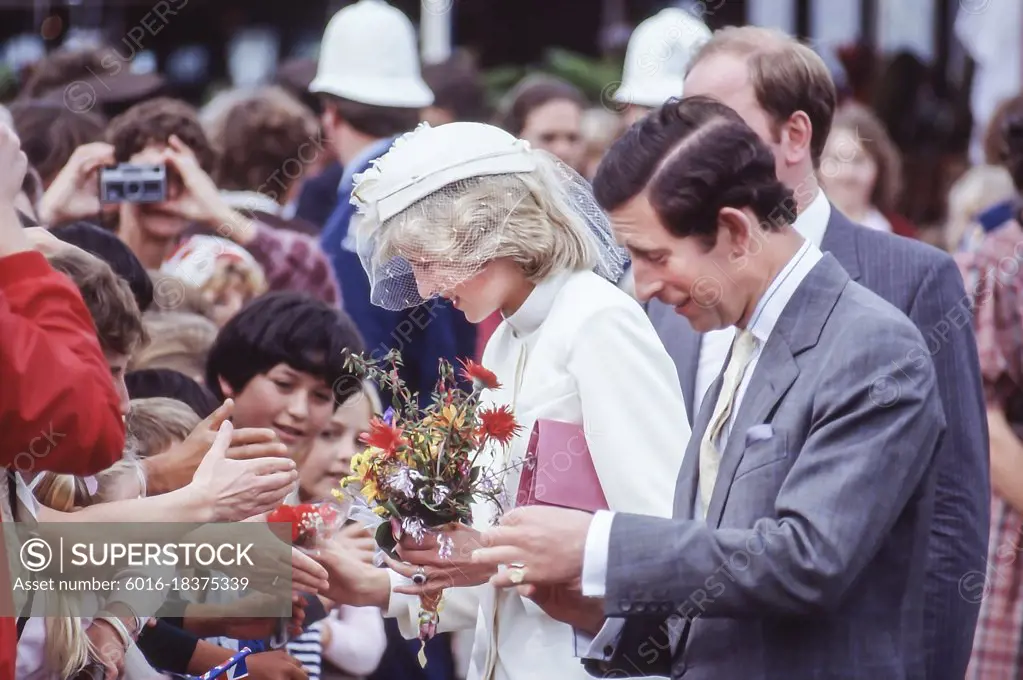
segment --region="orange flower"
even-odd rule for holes
[[[470,359],[461,360],[462,368],[461,374],[463,378],[483,387],[494,390],[499,389],[501,386],[495,374],[488,369]]]
[[[481,410],[478,415],[481,421],[479,429],[480,435],[494,440],[506,446],[522,427],[517,423],[511,410],[508,406],[501,406],[496,408],[490,408]]]
[[[380,418],[376,417],[371,420],[370,431],[361,435],[360,440],[367,445],[373,447],[380,449],[389,454],[393,454],[398,449],[407,444],[401,429],[395,426],[388,424]]]

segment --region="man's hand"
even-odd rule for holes
[[[278,506],[291,491],[298,475],[294,461],[286,458],[270,457],[247,460],[234,460],[226,457],[234,428],[228,420],[221,425],[213,445],[206,454],[196,470],[191,484],[199,495],[212,503],[212,522],[235,522],[268,511]]]
[[[598,633],[605,621],[603,599],[589,598],[582,595],[580,583],[577,581],[570,584],[547,586],[526,585],[517,587],[519,594],[535,603],[553,619],[566,623],[592,637]]]
[[[391,569],[408,578],[412,578],[420,571],[426,578],[426,583],[420,586],[412,584],[395,588],[395,592],[413,595],[435,594],[446,588],[472,586],[485,583],[497,570],[489,565],[475,563],[472,558],[474,551],[482,547],[479,531],[460,523],[451,523],[441,528],[440,535],[427,534],[421,543],[417,543],[409,536],[404,535],[397,551],[405,563],[399,563],[387,557],[387,564]],[[451,555],[441,558],[439,541],[441,537],[451,540]]]
[[[161,210],[176,214],[191,221],[202,223],[220,235],[244,246],[254,238],[255,232],[251,222],[228,206],[213,181],[200,165],[193,151],[177,136],[173,135],[168,139],[168,146],[163,152],[164,161],[177,172],[182,182],[180,194],[157,206]]]
[[[495,587],[535,584],[540,585],[552,585],[572,582],[581,577],[587,533],[593,516],[582,511],[540,506],[531,506],[512,510],[502,518],[500,526],[483,533],[479,539],[486,547],[474,552],[473,561],[480,565],[487,565],[496,570],[501,564],[510,567],[495,574],[490,581]]]
[[[386,610],[390,595],[390,579],[386,570],[374,566],[372,562],[372,538],[367,530],[356,524],[344,527],[332,540],[319,542],[312,555],[327,570],[329,585],[320,594],[335,603],[357,606],[372,606]]]
[[[99,142],[82,145],[75,149],[67,163],[56,176],[43,195],[39,208],[39,216],[42,223],[51,226],[99,215],[104,209],[115,211],[117,204],[104,205],[100,203],[98,173],[101,167],[115,164],[113,145]]]
[[[112,624],[100,619],[94,620],[85,633],[95,650],[95,660],[102,664],[105,670],[104,680],[117,680],[124,668],[126,650],[121,637]]]
[[[245,660],[250,680],[308,680],[308,675],[297,660],[292,657],[284,650],[275,650],[273,651],[251,654]]]
[[[221,425],[231,417],[234,407],[234,400],[228,399],[194,429],[184,441],[173,445],[167,451],[148,458],[144,463],[147,474],[147,485],[153,495],[170,492],[187,485],[215,440]],[[226,457],[233,460],[244,460],[287,456],[288,448],[278,440],[273,430],[262,428],[241,428],[233,430],[230,445]]]

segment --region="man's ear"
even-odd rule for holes
[[[230,384],[222,377],[218,377],[218,383],[220,387],[222,393],[226,398],[230,397],[232,398],[235,396],[234,391]]]
[[[809,118],[804,111],[796,111],[781,126],[779,133],[783,156],[787,165],[797,165],[812,154],[812,148],[813,128]]]
[[[756,225],[752,222],[745,211],[730,207],[723,207],[718,214],[718,239],[726,239],[729,251],[737,255],[744,253],[749,249],[753,231]]]

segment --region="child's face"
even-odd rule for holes
[[[221,388],[225,396],[234,398],[235,406],[232,420],[236,428],[271,428],[293,456],[327,426],[334,411],[333,391],[324,380],[281,363],[275,366],[264,374],[256,375],[240,392],[235,393],[225,381],[221,379]]]
[[[328,500],[331,496],[331,490],[338,488],[342,479],[351,473],[351,458],[365,446],[359,440],[359,436],[368,431],[372,414],[370,401],[364,394],[358,393],[340,406],[327,426],[314,440],[311,448],[299,468],[299,484],[303,500],[312,501]]]
[[[217,326],[221,328],[251,299],[252,295],[241,274],[233,271],[226,272],[224,283],[219,290],[206,293],[211,304],[213,319]]]

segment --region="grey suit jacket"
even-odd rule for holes
[[[990,517],[990,488],[987,427],[978,357],[966,292],[960,275],[951,257],[926,244],[857,226],[833,206],[821,249],[832,254],[852,278],[908,315],[925,338],[913,352],[914,364],[932,358],[949,427],[938,455],[938,475],[934,516],[927,560],[925,615],[925,640],[928,680],[961,680],[965,676],[979,610],[979,600],[960,593],[960,583],[967,574],[986,573],[987,546]],[[650,318],[676,364],[687,406],[692,410],[701,336],[672,308],[653,300],[647,306]]]
[[[923,567],[934,500],[934,458],[946,426],[932,363],[913,361],[912,352],[922,341],[919,331],[898,310],[853,281],[832,256],[826,255],[812,270],[783,311],[751,377],[724,450],[706,521],[693,520],[700,442],[712,409],[701,409],[678,478],[674,520],[616,513],[611,530],[605,602],[606,615],[627,618],[614,659],[589,669],[603,675],[670,675],[694,680],[839,678],[881,680],[924,679]],[[681,641],[666,633],[668,619],[685,622]],[[720,387],[720,377],[707,398],[713,404]]]

